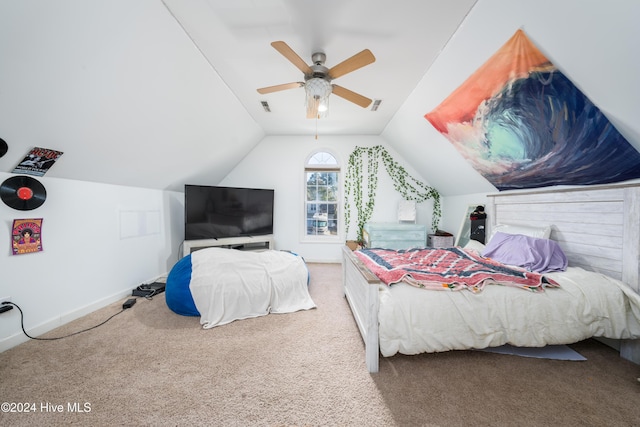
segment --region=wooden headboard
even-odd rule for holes
[[[488,205],[486,209],[488,220],[488,237],[496,224],[513,224],[535,226],[552,226],[551,239],[557,241],[566,255],[570,266],[578,266],[591,271],[599,272],[623,281],[640,293],[640,183],[623,185],[614,185],[529,191],[512,191],[488,196]],[[640,364],[640,340],[621,342],[620,349],[622,357]]]
[[[640,292],[639,280],[640,244],[640,184],[632,185],[607,186],[528,192],[513,192],[490,195],[487,212],[489,220],[489,233],[496,224],[503,223],[536,226],[552,225],[551,239],[557,241],[567,256],[570,265],[583,267],[588,270],[600,272],[625,282]]]

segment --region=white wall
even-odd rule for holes
[[[42,177],[37,177],[47,190],[47,199],[41,207],[27,211],[15,210],[0,202],[0,247],[4,248],[0,253],[0,298],[8,297],[23,309],[25,328],[30,335],[36,336],[113,302],[131,295],[131,290],[140,284],[167,273],[178,258],[178,252],[183,234],[183,195],[178,193]],[[13,219],[42,218],[42,253],[11,255],[11,230]],[[0,352],[28,339],[21,332],[19,311],[15,309],[0,316]],[[0,172],[0,183],[14,175]]]
[[[317,141],[311,136],[268,136],[239,163],[219,185],[275,189],[275,207],[274,232],[276,249],[292,250],[311,262],[340,262],[340,249],[346,239],[343,234],[335,243],[309,243],[301,241],[304,199],[304,168],[306,159],[314,151],[324,149],[335,154],[342,166],[342,175],[346,174],[346,166],[350,154],[356,146],[368,147],[382,144],[398,162],[403,165],[410,174],[426,183],[382,138],[375,136],[359,136],[325,137],[321,135]],[[384,166],[379,166],[379,183],[375,209],[371,221],[378,222],[397,222],[397,206],[402,197],[395,190],[390,179],[385,171]],[[425,202],[418,205],[418,223],[426,224],[430,230],[432,206],[432,202]],[[356,237],[353,225],[350,229],[350,238]]]

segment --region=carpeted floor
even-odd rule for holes
[[[202,331],[197,318],[177,316],[166,307],[163,293],[152,300],[139,299],[137,304],[97,329],[57,341],[30,341],[0,354],[0,401],[29,404],[30,413],[0,412],[0,425],[15,426],[67,425],[242,426],[453,426],[483,425],[502,426],[522,425],[633,426],[640,420],[640,367],[622,359],[611,349],[593,340],[570,346],[589,360],[583,361],[558,361],[473,351],[382,358],[379,373],[371,375],[365,369],[363,344],[341,289],[341,266],[336,264],[310,264],[311,278],[310,291],[317,309],[245,320]],[[62,336],[97,324],[121,309],[121,301],[49,333],[45,337]]]

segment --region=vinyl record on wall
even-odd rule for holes
[[[8,150],[8,146],[6,142],[1,138],[0,139],[0,157],[3,157],[6,153]]]
[[[32,210],[37,208],[45,202],[46,198],[46,191],[43,185],[37,179],[27,176],[15,176],[5,180],[0,186],[0,197],[5,204],[12,208],[19,210]]]

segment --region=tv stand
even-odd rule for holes
[[[243,237],[237,237],[213,239],[185,240],[183,243],[183,257],[190,254],[195,250],[202,249],[208,247],[223,247],[232,248],[237,246],[244,250],[257,250],[274,249],[275,247],[273,236],[271,233],[270,235]]]

